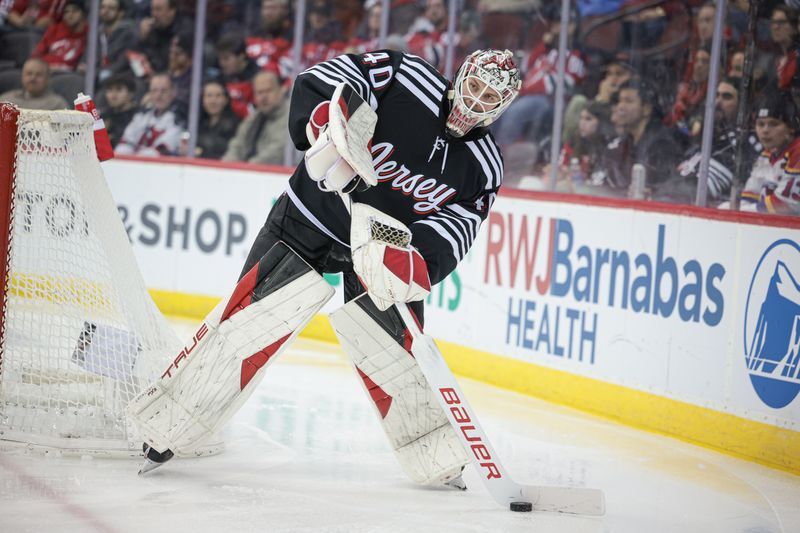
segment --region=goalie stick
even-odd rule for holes
[[[520,509],[515,504],[523,503],[522,509],[588,515],[602,515],[605,511],[605,501],[603,491],[596,489],[547,486],[530,486],[517,483],[509,476],[452,373],[432,338],[423,333],[415,317],[406,303],[397,302],[396,307],[412,340],[410,350],[465,450],[491,496],[501,505]],[[382,214],[367,217],[366,221],[353,221],[353,223],[368,222],[370,235],[392,235],[393,245],[403,248],[410,245],[411,235],[407,228],[389,216]],[[348,193],[338,193],[352,217],[354,204]],[[525,503],[530,503],[532,509],[526,509]]]
[[[489,493],[501,505],[509,506],[515,502],[530,502],[534,510],[589,515],[601,515],[605,513],[604,493],[597,489],[547,486],[530,486],[517,483],[510,477],[479,423],[474,411],[461,391],[456,380],[432,338],[422,332],[406,303],[397,303],[396,306],[412,338],[411,352],[443,408]]]

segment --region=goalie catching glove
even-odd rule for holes
[[[311,179],[317,182],[322,191],[337,191],[350,190],[358,184],[352,180],[360,177],[367,184],[372,186],[377,184],[377,177],[374,170],[370,151],[372,138],[377,120],[377,115],[349,85],[342,83],[336,88],[330,102],[321,102],[313,111],[306,129],[306,135],[311,146],[304,155],[306,169]]]
[[[365,204],[352,203],[351,242],[353,267],[374,303],[382,311],[399,302],[409,302],[425,299],[430,292],[431,287],[426,263],[418,251],[410,245],[411,233],[405,225],[384,213]]]

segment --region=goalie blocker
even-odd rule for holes
[[[227,422],[250,395],[262,378],[264,370],[291,342],[308,322],[333,295],[333,288],[296,253],[280,240],[242,277],[228,300],[223,300],[206,318],[193,337],[175,357],[159,379],[135,398],[127,408],[128,417],[139,429],[147,445],[159,452],[170,450],[179,456],[189,455]]]

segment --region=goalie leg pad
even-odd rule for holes
[[[227,422],[255,389],[269,363],[285,349],[308,322],[333,295],[333,288],[315,271],[283,242],[278,242],[241,279],[228,300],[223,300],[206,318],[193,337],[176,356],[159,379],[133,400],[127,408],[129,418],[139,429],[145,441],[158,451],[171,450],[177,455],[191,455],[193,451]]]
[[[380,312],[366,295],[361,295],[333,313],[329,317],[344,350],[350,357],[375,407],[383,428],[404,471],[415,482],[427,485],[441,485],[459,476],[462,469],[470,460],[410,351],[411,339],[395,308]]]

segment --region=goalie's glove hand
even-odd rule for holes
[[[426,263],[417,250],[410,246],[403,248],[375,240],[370,240],[352,252],[354,270],[365,286],[370,297],[380,310],[385,310],[396,303],[422,300],[428,296],[431,287]]]
[[[324,191],[333,191],[352,190],[358,183],[358,176],[354,169],[338,152],[329,132],[329,110],[330,102],[319,103],[313,111],[310,119],[306,127],[306,135],[312,146],[306,151],[304,157],[307,171],[312,180],[318,183],[319,188]]]

